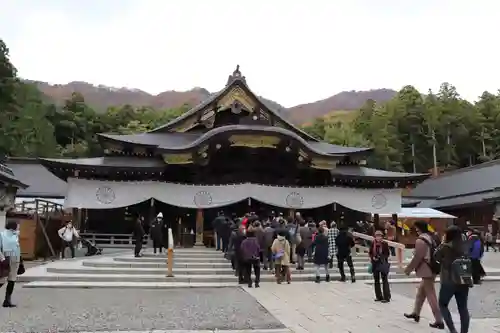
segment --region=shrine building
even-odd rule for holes
[[[59,178],[67,182],[65,207],[77,209],[79,222],[85,229],[100,232],[129,232],[132,224],[124,222],[131,213],[140,214],[151,220],[160,211],[178,236],[193,228],[198,245],[202,243],[204,232],[210,230],[212,221],[218,211],[223,210],[228,213],[243,214],[252,210],[262,215],[271,212],[282,212],[286,215],[295,211],[316,219],[359,219],[366,214],[394,214],[400,211],[402,203],[401,194],[404,188],[411,187],[427,179],[430,175],[385,171],[366,167],[366,160],[373,152],[372,148],[346,147],[322,142],[297,128],[250,90],[238,66],[222,89],[174,120],[149,132],[131,135],[99,134],[98,138],[103,150],[103,157],[93,158],[59,159],[40,159],[41,164]]]

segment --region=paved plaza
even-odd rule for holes
[[[291,286],[275,286],[268,284],[259,289],[252,289],[247,291],[252,295],[268,310],[288,328],[297,333],[316,333],[320,332],[345,333],[403,333],[410,332],[415,333],[444,332],[429,328],[428,323],[432,321],[432,316],[427,305],[424,306],[421,320],[419,324],[409,321],[402,316],[403,312],[410,311],[413,304],[413,299],[407,296],[394,293],[391,303],[385,304],[375,303],[372,286],[361,283],[352,284],[335,282],[330,284],[323,283],[319,285],[312,283],[295,284],[292,292],[287,288]],[[473,317],[470,332],[500,332],[500,320],[497,313],[496,319]],[[410,284],[400,284],[399,288],[408,288],[414,294],[415,288]],[[480,298],[483,296],[471,294],[471,298]],[[482,286],[475,289],[474,292],[480,293]],[[482,292],[490,292],[489,288]]]
[[[335,282],[317,284],[310,282],[299,282],[300,273],[293,273],[295,278],[291,285],[263,282],[260,289],[242,287],[238,285],[227,261],[214,251],[204,249],[176,251],[175,276],[188,274],[190,282],[176,282],[165,278],[165,258],[148,254],[142,259],[132,258],[129,251],[90,258],[59,261],[31,268],[22,277],[28,281],[35,276],[40,280],[16,286],[14,299],[20,307],[14,309],[0,309],[0,332],[116,332],[193,333],[197,332],[254,333],[375,333],[434,332],[427,326],[432,319],[426,304],[420,324],[406,320],[401,314],[411,311],[416,286],[414,278],[392,279],[393,302],[386,304],[375,303],[371,280],[358,280],[356,284]],[[471,332],[500,332],[500,281],[489,281],[473,288],[469,299],[472,322]],[[487,253],[484,262],[491,274],[490,280],[498,280],[500,253]],[[365,260],[361,257],[357,260],[358,274],[366,273]],[[272,281],[270,272],[263,272],[268,281]],[[227,282],[214,282],[223,276]],[[450,307],[455,311],[455,304]]]
[[[37,289],[17,288],[15,297],[20,306],[15,309],[0,309],[0,332],[112,332],[121,331],[150,332],[154,330],[160,332],[209,332],[324,333],[369,333],[442,332],[428,328],[428,322],[433,321],[428,306],[424,306],[421,323],[417,324],[403,318],[402,313],[411,310],[415,288],[413,284],[393,284],[393,301],[388,304],[374,303],[372,286],[362,283],[320,283],[300,282],[280,285],[265,283],[259,288],[195,288],[152,290],[138,289]],[[500,321],[498,314],[500,299],[500,282],[489,282],[472,289],[471,298],[472,332],[500,332]]]

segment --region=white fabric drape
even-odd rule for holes
[[[68,192],[66,197],[65,206],[71,208],[106,209],[124,207],[146,201],[152,198],[159,201],[175,206],[187,208],[212,208],[226,206],[250,198],[271,205],[283,208],[308,209],[320,207],[336,203],[351,209],[368,213],[391,214],[401,210],[401,189],[359,189],[343,187],[284,187],[253,184],[248,183],[231,185],[192,185],[149,181],[129,182],[122,182],[74,179],[68,179]]]

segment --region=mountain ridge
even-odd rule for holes
[[[62,103],[75,92],[81,93],[87,104],[99,111],[103,111],[112,106],[129,105],[137,107],[146,106],[162,109],[179,107],[186,104],[193,106],[207,98],[211,94],[206,88],[196,87],[186,91],[179,91],[173,90],[161,92],[155,95],[139,89],[120,87],[112,87],[104,85],[96,85],[81,81],[73,81],[66,84],[51,84],[42,81],[24,80],[29,83],[35,84],[42,93],[58,104]],[[301,124],[326,115],[338,110],[347,111],[359,109],[369,98],[379,102],[384,102],[391,99],[397,93],[395,90],[383,88],[384,89],[373,89],[366,91],[344,91],[321,100],[286,108],[277,102],[261,97],[266,104],[280,113],[294,123]]]

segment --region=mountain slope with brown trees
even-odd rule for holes
[[[138,89],[108,87],[103,85],[96,86],[85,82],[74,81],[67,84],[52,85],[45,82],[29,81],[36,84],[41,92],[58,104],[70,98],[74,92],[80,93],[84,98],[86,103],[95,109],[103,111],[112,106],[129,105],[136,107],[149,106],[158,109],[164,109],[175,108],[186,104],[192,106],[197,104],[209,96],[210,92],[203,88],[194,88],[188,91],[167,91],[154,95]],[[369,98],[379,102],[389,101],[397,92],[389,89],[376,89],[368,91],[356,91],[342,92],[322,100],[297,106],[290,108],[286,108],[276,102],[262,98],[267,105],[280,112],[295,123],[303,123],[337,110],[358,110]]]

